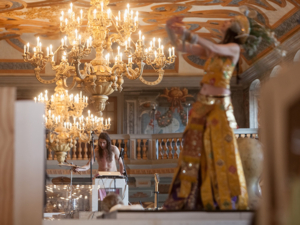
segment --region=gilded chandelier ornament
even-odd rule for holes
[[[145,44],[145,38],[139,30],[138,40],[134,42],[131,37],[132,32],[136,32],[139,24],[138,19],[138,12],[133,12],[128,4],[123,13],[119,12],[115,16],[108,7],[109,0],[90,0],[91,7],[86,12],[76,9],[71,2],[68,12],[62,12],[60,19],[60,28],[61,32],[67,34],[61,41],[61,45],[54,54],[51,49],[44,58],[42,51],[38,51],[38,57],[33,56],[30,59],[29,48],[25,47],[24,60],[33,64],[36,68],[35,72],[38,80],[43,83],[53,83],[59,79],[63,79],[63,83],[65,88],[71,89],[76,86],[81,87],[87,92],[91,94],[91,101],[101,117],[109,95],[116,91],[122,92],[125,75],[130,80],[140,79],[141,82],[147,85],[156,85],[162,81],[164,73],[164,67],[175,62],[175,55],[174,48],[169,48],[169,53],[166,57],[164,47],[161,43],[160,39],[153,38],[148,48]],[[56,68],[54,61],[54,55],[58,50],[65,51],[65,61],[62,60],[61,64],[70,62],[68,69],[64,70],[57,69],[55,79],[48,81],[43,80],[39,75],[40,69],[44,67],[47,62],[52,62],[52,69]],[[142,75],[144,67],[146,64],[151,66],[158,74],[157,80],[150,82],[144,79]],[[94,49],[96,53],[96,57],[87,64],[86,62],[83,70],[80,69],[81,61],[84,57],[88,56]],[[117,53],[115,56],[112,47],[112,43],[118,43]],[[69,77],[73,79],[72,85],[66,88],[66,81]],[[123,61],[127,59],[127,62]]]
[[[83,110],[88,106],[88,97],[81,94],[73,95],[74,94],[68,95],[68,91],[63,88],[63,80],[59,79],[56,83],[55,94],[48,98],[48,94],[45,90],[45,94],[41,93],[38,98],[34,98],[34,100],[45,104],[45,111],[44,120],[46,129],[50,131],[46,138],[47,148],[54,152],[59,163],[61,164],[65,161],[67,154],[70,150],[70,148],[75,146],[78,139],[82,142],[88,142],[91,140],[91,136],[93,132],[99,133],[110,128],[110,118],[106,120],[104,126],[104,119],[95,117],[88,112],[89,116],[84,119],[83,114]]]

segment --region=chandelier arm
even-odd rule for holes
[[[161,68],[158,72],[159,74],[158,79],[152,82],[146,81],[142,76],[140,77],[139,78],[141,82],[147,85],[152,86],[159,84],[162,80],[163,78],[164,72]]]
[[[80,62],[76,60],[75,63],[74,61],[76,75],[82,80],[86,78],[87,75],[90,75],[89,70],[87,72],[83,74],[81,74],[79,66],[80,66]]]
[[[66,83],[67,78],[62,78],[62,82],[63,80],[62,84],[64,89],[67,90],[72,90],[77,84],[77,79],[76,78],[78,77],[73,77],[73,78],[72,82],[70,86],[69,87]]]
[[[126,66],[126,72],[125,74],[128,79],[133,80],[134,80],[140,77],[141,76],[143,72],[143,67],[144,67],[143,65],[141,69],[137,68],[134,70],[130,67]]]
[[[40,68],[38,67],[34,69],[35,74],[37,79],[40,83],[46,84],[50,84],[55,83],[58,79],[59,81],[59,76],[56,75],[53,79],[49,80],[43,80],[45,79],[41,78],[40,73]]]

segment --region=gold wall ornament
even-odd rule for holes
[[[169,48],[169,57],[165,55],[164,47],[161,43],[161,39],[153,38],[148,49],[146,46],[144,37],[139,30],[139,39],[135,43],[131,38],[131,34],[137,30],[139,24],[138,19],[138,12],[133,12],[128,3],[125,12],[121,14],[119,10],[118,15],[113,15],[111,11],[108,7],[109,0],[90,0],[91,7],[87,10],[87,16],[80,10],[74,8],[72,2],[69,9],[66,13],[62,11],[60,18],[60,28],[61,32],[66,33],[59,48],[53,54],[52,49],[44,56],[40,46],[36,54],[30,58],[29,47],[24,46],[24,60],[33,64],[36,68],[35,73],[39,81],[43,83],[50,83],[41,79],[39,73],[40,69],[44,67],[46,63],[51,61],[52,65],[52,69],[56,68],[56,77],[51,81],[52,83],[59,79],[63,79],[65,85],[68,78],[74,79],[70,87],[63,87],[70,89],[78,85],[82,87],[86,92],[90,93],[96,109],[100,116],[105,108],[107,97],[115,91],[123,91],[124,76],[131,80],[138,79],[143,83],[147,85],[157,85],[163,78],[165,66],[174,63],[176,58],[174,48]],[[146,64],[151,66],[158,74],[157,80],[152,82],[146,81],[142,76],[144,67]],[[54,62],[54,55],[59,50],[64,51],[66,56],[60,64],[59,69],[64,64],[68,63],[68,57],[71,62],[70,66],[65,70],[58,69]],[[84,69],[80,71],[81,60],[89,54],[93,48],[96,52],[96,57],[88,63],[85,63]],[[118,53],[114,59],[111,59],[113,54],[112,46],[113,42],[118,44]],[[113,34],[111,30],[117,30]],[[123,53],[120,47],[124,48]],[[39,47],[39,39],[37,45]]]
[[[169,89],[166,88],[163,93],[158,96],[161,97],[167,98],[167,100],[170,104],[171,102],[170,110],[174,111],[176,108],[181,110],[183,109],[182,104],[186,102],[187,98],[193,98],[193,95],[188,94],[188,89],[186,88],[173,87]]]

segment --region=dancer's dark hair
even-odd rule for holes
[[[112,160],[112,155],[111,144],[111,140],[108,134],[103,132],[101,133],[100,134],[98,140],[98,146],[99,154],[100,158],[103,158],[104,152],[105,150],[107,154],[106,155],[106,160],[109,162],[113,161]],[[106,149],[102,149],[102,148],[99,144],[99,140],[102,139],[106,140],[107,144],[107,145]]]

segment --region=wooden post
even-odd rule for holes
[[[174,157],[172,153],[173,148],[172,147],[172,140],[173,140],[172,138],[168,139],[169,145],[170,146],[167,146],[169,152],[168,155],[168,159],[173,159]]]
[[[88,160],[88,156],[87,152],[88,152],[87,146],[87,142],[84,142],[84,155],[83,159],[86,160]]]
[[[162,147],[162,143],[163,139],[158,139],[158,159],[162,159],[163,158]]]
[[[166,159],[167,159],[167,149],[168,151],[167,144],[167,140],[169,139],[166,138],[164,139],[163,140],[165,144],[164,145],[164,150],[163,157],[161,158]]]
[[[0,153],[0,191],[0,224],[7,225],[13,225],[14,223],[13,217],[14,211],[14,181],[14,147],[15,135],[14,126],[15,122],[14,119],[15,111],[14,102],[15,104],[16,88],[0,88],[0,134],[1,132],[0,144],[1,148]]]

